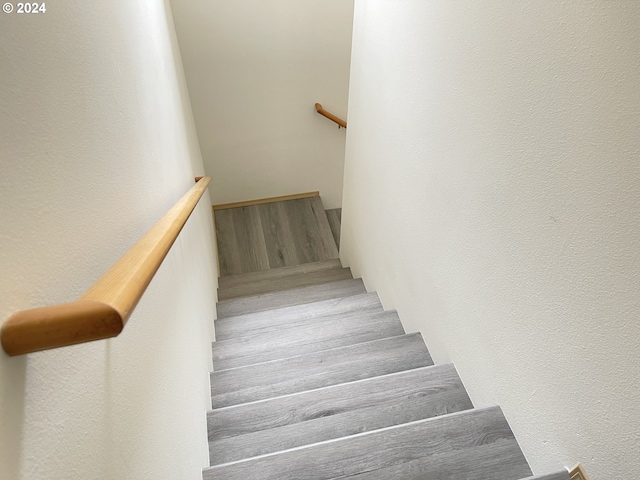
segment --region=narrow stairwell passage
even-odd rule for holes
[[[357,279],[335,259],[255,272],[224,276],[220,280],[218,318],[215,323],[217,341],[213,345],[214,370],[211,374],[212,409],[207,416],[211,466],[203,471],[203,480],[238,479],[283,480],[351,478],[384,480],[393,479],[518,480],[526,478],[542,480],[570,480],[566,471],[543,477],[534,477],[499,406],[475,410],[453,365],[434,365],[420,333],[405,333],[396,311],[385,311],[375,293],[367,293],[361,280]]]

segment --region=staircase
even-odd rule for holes
[[[499,406],[474,409],[453,364],[434,365],[420,333],[405,333],[396,311],[385,311],[375,293],[367,293],[361,279],[353,279],[350,270],[342,267],[338,258],[316,262],[220,277],[218,316],[215,325],[217,341],[213,344],[214,371],[211,375],[212,410],[207,415],[211,467],[203,471],[204,480],[328,479],[341,478],[374,479],[396,479],[517,480],[527,478],[541,480],[570,480],[568,471],[534,477]]]

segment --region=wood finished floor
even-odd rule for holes
[[[473,408],[453,365],[431,366],[305,392],[213,411],[209,413],[208,422],[211,464],[215,465],[352,435]]]
[[[331,226],[319,196],[308,198],[215,211],[214,218],[218,243],[218,251],[221,276],[234,275],[283,267],[293,266],[337,258],[336,231],[339,236],[339,214],[333,211],[329,214],[332,220]]]
[[[428,419],[316,444],[312,447],[287,450],[279,454],[256,457],[250,462],[232,462],[205,469],[203,476],[204,480],[223,478],[227,480],[270,479],[304,479],[364,478],[381,480],[385,479],[414,479],[437,478],[492,480],[514,480],[529,476],[531,472],[500,409],[495,407],[484,409],[467,410],[459,413]],[[460,461],[460,454],[464,450],[464,458],[472,461]],[[318,462],[319,457],[327,460]]]
[[[339,250],[340,244],[341,217],[341,207],[336,209],[331,209],[326,211],[327,216],[332,233],[336,244]]]
[[[315,302],[321,300],[338,298],[367,292],[361,279],[347,279],[341,281],[309,286],[264,294],[219,301],[217,308],[219,317],[234,316],[290,306]]]
[[[324,351],[236,368],[211,372],[211,383],[212,405],[217,408],[260,400],[362,379],[432,365],[433,363],[420,334],[414,333],[346,346]]]
[[[203,480],[326,480],[342,478],[377,480],[569,480],[568,471],[534,477],[499,406],[475,409],[453,364],[435,366],[420,333],[405,333],[396,311],[385,311],[376,293],[367,293],[361,279],[352,279],[351,272],[336,260],[341,218],[339,211],[324,212],[317,198],[216,211],[222,277],[219,283],[218,318],[215,322],[217,340],[212,347],[214,370],[210,377],[212,408],[207,417],[211,467],[203,470]]]

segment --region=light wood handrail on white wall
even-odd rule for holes
[[[75,302],[16,312],[3,323],[0,331],[1,343],[6,353],[11,356],[114,337],[122,331],[127,321],[210,182],[211,177],[201,177],[191,189],[132,247],[95,283]]]
[[[330,113],[323,109],[322,105],[320,103],[316,103],[315,106],[317,113],[324,116],[339,125],[339,127],[347,128],[347,124],[345,120],[343,120],[336,116]]]

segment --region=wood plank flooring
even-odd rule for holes
[[[339,259],[333,259],[329,260],[309,263],[288,267],[285,267],[242,274],[224,276],[219,278],[219,288],[226,289],[238,287],[253,288],[254,284],[278,282],[291,277],[299,277],[304,274],[336,269],[342,269],[342,265]],[[253,293],[241,293],[239,296],[251,295]]]
[[[248,313],[232,316],[220,317],[214,322],[217,339],[221,341],[256,334],[278,328],[282,325],[286,328],[291,325],[328,317],[356,312],[368,312],[380,311],[384,310],[376,293],[355,293],[347,296],[338,297],[286,307]]]
[[[404,335],[404,330],[396,311],[380,311],[378,312],[355,312],[296,323],[285,328],[281,324],[278,328],[264,329],[259,333],[227,340],[217,341],[213,346],[213,365],[215,370],[239,367],[274,360],[297,356],[350,345],[363,343],[392,336]]]
[[[338,258],[338,252],[335,240],[319,196],[301,199],[220,210],[216,211],[214,215],[218,244],[219,263],[222,276],[246,273]]]
[[[219,464],[356,434],[377,429],[473,408],[471,403],[453,366],[449,365],[426,367],[277,398],[211,411],[208,418],[211,464]]]
[[[262,233],[260,210],[258,206],[246,207],[219,211],[214,214],[218,245],[219,264],[221,275],[227,275],[233,273],[240,273],[263,270],[270,268],[266,242]]]
[[[339,251],[340,243],[341,219],[341,207],[336,209],[331,209],[326,211],[327,218],[336,244]]]
[[[353,278],[349,268],[332,268],[320,270],[312,271],[301,274],[295,274],[284,276],[278,279],[269,279],[257,281],[242,285],[228,286],[220,286],[218,293],[219,300],[225,300],[238,297],[256,295],[283,290],[344,280]],[[304,265],[317,265],[325,262],[317,262]],[[297,269],[300,267],[288,267]],[[268,270],[265,272],[271,272],[274,270]]]
[[[353,295],[367,292],[361,279],[349,279],[320,285],[316,285],[265,294],[220,301],[217,308],[219,317],[234,316],[253,312],[269,310],[275,308],[314,302],[322,300]]]
[[[463,478],[458,473],[466,464],[459,461],[442,461],[442,455],[463,450],[475,454],[474,468],[480,458],[493,463],[492,468],[468,478],[491,480],[511,480],[529,475],[530,470],[501,411],[497,406],[486,409],[476,409],[396,426],[315,444],[311,447],[292,449],[276,454],[254,457],[250,460],[228,463],[205,469],[203,475],[204,480],[223,478],[227,480],[274,479],[328,479],[349,477],[374,479],[409,478]],[[403,468],[401,475],[391,473],[406,463],[412,463],[412,469],[421,476],[408,476]],[[329,461],[318,462],[319,457]],[[498,461],[501,469],[495,468]],[[503,467],[508,463],[508,471]]]
[[[328,386],[430,365],[433,363],[420,334],[414,333],[314,353],[237,368],[215,371],[211,375],[212,405],[216,408],[259,400]]]
[[[227,275],[220,279],[216,340],[212,347],[211,397],[213,409],[207,414],[210,466],[203,471],[203,480],[316,480],[344,478],[366,480],[569,480],[568,471],[534,477],[499,406],[475,410],[454,365],[434,365],[420,332],[406,334],[396,311],[385,311],[375,293],[367,293],[362,281],[351,278],[351,271],[334,258],[340,227],[340,212],[324,213],[318,199],[305,203],[282,202],[233,211],[216,224],[230,231],[220,236]]]
[[[469,444],[461,449],[454,449],[450,451],[422,457],[411,461],[350,476],[349,479],[368,480],[387,480],[391,479],[414,480],[436,479],[447,480],[511,480],[517,478],[525,472],[530,471],[515,439],[503,439],[495,441],[489,437],[487,444]]]

